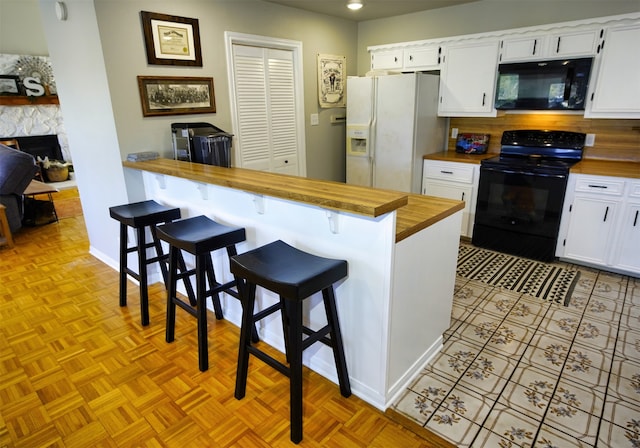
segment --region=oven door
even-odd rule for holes
[[[525,234],[530,234],[553,237],[557,236],[567,180],[566,174],[545,174],[499,168],[489,168],[481,167],[476,214],[476,223],[496,228],[500,228]]]
[[[553,259],[558,234],[567,181],[567,174],[551,174],[499,167],[489,167],[481,166],[474,228],[473,243],[479,246],[538,259]]]

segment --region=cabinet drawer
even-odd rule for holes
[[[445,180],[471,184],[473,181],[473,166],[471,165],[459,163],[452,164],[446,163],[441,163],[425,162],[423,177],[427,178]]]
[[[593,177],[581,177],[577,179],[575,191],[578,192],[612,196],[622,196],[625,184],[624,180],[618,180],[602,177],[603,178]]]

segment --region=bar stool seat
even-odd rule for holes
[[[212,297],[216,319],[223,319],[219,293],[224,292],[239,299],[238,291],[231,289],[236,286],[236,280],[221,284],[216,280],[211,253],[216,250],[225,248],[229,257],[237,254],[236,245],[246,239],[245,229],[223,225],[205,216],[195,217],[168,223],[158,227],[157,231],[159,239],[169,243],[169,278],[167,300],[166,342],[174,342],[175,336],[176,305],[197,318],[199,370],[205,372],[208,368],[208,342],[206,297]],[[181,279],[190,285],[190,278],[196,275],[195,300],[185,302],[177,296],[177,280]],[[182,250],[195,256],[195,268],[188,270],[180,263]]]
[[[302,441],[302,352],[317,341],[332,347],[341,393],[345,398],[351,395],[350,385],[338,318],[333,284],[347,276],[347,261],[319,257],[295,248],[279,240],[242,254],[231,257],[230,270],[239,279],[247,282],[241,284],[243,311],[236,382],[235,397],[240,400],[245,396],[248,370],[249,354],[253,355],[290,378],[290,402],[291,440],[295,443]],[[282,315],[286,357],[288,366],[252,345],[251,330],[257,321],[280,309]],[[328,324],[315,332],[302,324],[303,300],[320,291],[322,295]],[[257,285],[280,295],[280,303],[254,315],[255,295]]]
[[[157,237],[156,232],[157,225],[179,219],[181,215],[179,208],[162,205],[151,200],[109,207],[110,216],[120,222],[119,249],[120,253],[119,268],[120,277],[119,282],[119,304],[123,307],[127,305],[127,274],[139,281],[141,320],[143,326],[149,325],[148,292],[148,283],[147,266],[158,262],[166,286],[167,282],[167,266],[168,254],[164,253],[160,242]],[[137,272],[128,267],[128,254],[132,252],[138,252],[138,268]],[[136,230],[136,243],[130,247],[128,240],[128,226]],[[155,257],[147,258],[147,249],[154,248],[156,253]],[[146,238],[146,228],[150,230],[152,241],[147,243]]]

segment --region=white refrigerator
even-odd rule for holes
[[[437,116],[439,78],[438,74],[412,73],[369,77],[348,77],[347,82],[347,103],[346,182],[350,184],[417,193],[421,191],[423,155],[443,151],[446,134],[446,119]]]

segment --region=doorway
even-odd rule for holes
[[[302,46],[301,42],[237,33],[225,32],[225,36],[233,132],[235,140],[235,164],[239,167],[302,176],[306,176],[306,165],[304,123],[304,104],[302,66]]]

